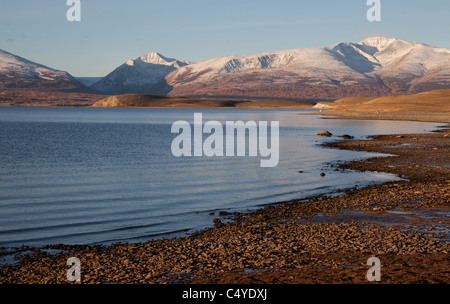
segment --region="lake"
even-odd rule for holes
[[[398,179],[393,175],[382,173],[337,172],[325,163],[365,158],[379,154],[330,149],[319,146],[325,141],[340,140],[336,137],[328,138],[315,135],[324,128],[336,135],[346,133],[362,139],[369,135],[432,131],[438,123],[324,119],[314,115],[300,115],[302,110],[187,109],[88,108],[50,107],[0,107],[0,247],[17,247],[23,244],[34,247],[52,244],[109,244],[117,242],[140,242],[156,238],[181,236],[212,225],[212,221],[221,210],[242,212],[272,203],[304,198],[317,194],[333,193],[337,190]],[[278,167],[262,168],[258,157],[174,157],[171,151],[171,144],[176,135],[171,133],[171,125],[180,119],[192,122],[195,112],[203,114],[203,120],[280,121],[280,156]]]

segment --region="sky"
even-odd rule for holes
[[[0,0],[0,49],[53,68],[66,71],[77,77],[97,77],[106,75],[129,59],[133,59],[149,52],[158,52],[168,57],[186,60],[201,61],[228,55],[245,55],[289,49],[327,46],[342,42],[358,42],[370,36],[381,35],[428,44],[439,47],[450,48],[450,0],[381,0],[381,21],[369,22],[366,16],[371,6],[367,6],[367,0],[169,0],[81,0],[81,22],[68,22],[66,15],[71,6],[67,6],[67,0]]]

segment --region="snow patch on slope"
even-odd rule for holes
[[[39,78],[47,80],[53,80],[58,79],[74,81],[72,80],[76,80],[66,72],[53,69],[12,54],[2,50],[0,50],[0,73],[8,76],[9,77],[14,77],[18,76],[28,78]]]

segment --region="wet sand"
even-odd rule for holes
[[[76,246],[56,245],[24,251],[19,264],[15,266],[4,266],[0,268],[0,283],[66,283],[67,259],[75,256],[81,260],[82,274],[82,283],[219,283],[261,283],[280,284],[303,283],[367,283],[366,274],[369,268],[365,262],[374,255],[381,260],[381,283],[399,284],[408,283],[450,283],[450,223],[449,219],[450,199],[450,130],[444,128],[438,132],[423,134],[376,136],[367,141],[340,140],[326,145],[331,149],[348,149],[391,153],[395,156],[343,163],[329,163],[327,170],[343,170],[380,171],[398,174],[407,180],[374,185],[359,189],[341,189],[336,197],[322,196],[300,201],[292,201],[271,205],[251,213],[229,214],[225,212],[215,214],[215,228],[207,229],[184,238],[152,241],[136,244],[117,244],[110,246]]]

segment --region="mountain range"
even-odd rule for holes
[[[325,47],[303,48],[245,56],[227,56],[200,62],[191,62],[164,57],[157,53],[152,53],[125,63],[92,87],[97,90],[108,93],[141,93],[180,96],[241,96],[316,99],[334,99],[352,96],[366,95],[373,96],[404,94],[411,94],[430,90],[450,87],[450,50],[394,38],[375,36],[356,43],[340,43]]]
[[[314,100],[333,99],[355,96],[376,96],[410,94],[439,89],[450,88],[450,50],[394,38],[375,36],[356,43],[340,43],[325,47],[307,48],[270,52],[254,55],[226,56],[200,62],[195,62],[167,57],[156,52],[152,52],[132,60],[127,61],[99,80],[92,83],[94,79],[76,79],[66,72],[58,71],[32,62],[4,51],[0,51],[0,103],[5,97],[5,90],[39,88],[39,91],[66,92],[91,94],[96,98],[96,94],[113,95],[130,93],[204,97],[244,97],[310,99]],[[83,85],[80,81],[90,86]]]

